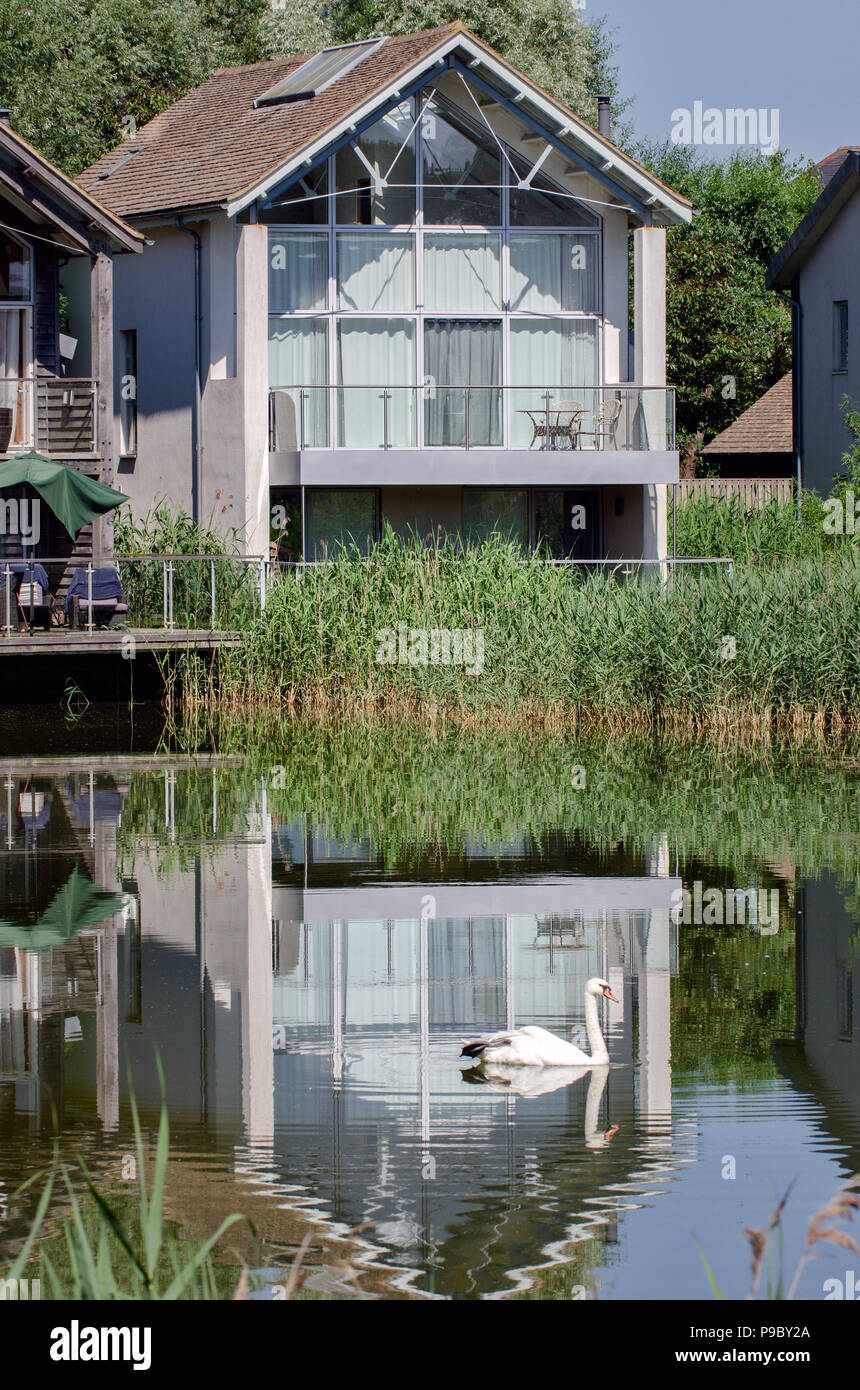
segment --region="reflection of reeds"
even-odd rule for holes
[[[832,758],[824,765],[814,756],[816,744],[797,751],[781,745],[726,746],[717,760],[710,744],[632,738],[613,739],[480,729],[466,735],[441,721],[434,730],[402,724],[355,720],[339,723],[240,708],[223,713],[214,729],[217,748],[243,757],[237,767],[179,767],[175,774],[175,835],[166,825],[164,771],[135,772],[117,835],[125,872],[144,843],[166,855],[177,846],[190,856],[223,835],[245,833],[265,785],[268,809],[278,824],[300,821],[326,826],[337,839],[369,838],[387,865],[414,856],[428,846],[446,845],[449,855],[472,833],[492,842],[529,840],[539,849],[555,831],[582,837],[593,853],[611,855],[623,843],[633,853],[646,853],[665,838],[680,860],[707,859],[738,879],[759,872],[763,861],[800,861],[809,875],[828,868],[860,896],[860,780]],[[586,769],[586,785],[576,790],[570,775],[575,765]],[[217,831],[213,817],[213,780],[216,785]],[[183,747],[195,747],[195,739],[181,739]]]
[[[247,623],[240,649],[220,652],[211,666],[181,657],[173,666],[174,719],[212,721],[227,712],[246,708],[297,711],[316,717],[393,718],[508,730],[537,726],[551,733],[586,726],[617,733],[651,730],[727,737],[741,730],[760,738],[778,731],[794,739],[860,730],[860,668],[851,636],[860,624],[860,563],[849,550],[828,564],[806,562],[772,569],[684,570],[669,585],[656,578],[619,583],[609,576],[544,564],[499,538],[467,552],[402,544],[388,534],[366,559],[346,552],[336,563],[275,577],[264,616]],[[483,632],[485,665],[478,676],[454,664],[411,665],[377,661],[380,631],[395,630],[401,622],[409,628]]]
[[[136,1105],[132,1096],[138,1190],[136,1215],[132,1214],[135,1203],[126,1197],[119,1203],[96,1187],[82,1159],[78,1160],[84,1191],[56,1155],[23,1247],[5,1278],[17,1281],[37,1271],[42,1289],[55,1299],[76,1301],[134,1298],[160,1300],[223,1298],[224,1273],[219,1271],[213,1257],[230,1225],[245,1219],[237,1215],[227,1217],[207,1240],[200,1242],[180,1239],[167,1225],[164,1214],[165,1185],[169,1153],[169,1123],[166,1103],[162,1104],[151,1186],[147,1185],[143,1136]],[[53,1188],[59,1182],[64,1187],[69,1215],[63,1218],[60,1237],[49,1235],[45,1228],[51,1217]]]
[[[787,1292],[785,1293],[782,1227],[783,1215],[793,1183],[779,1200],[766,1229],[744,1227],[751,1251],[751,1288],[748,1299],[757,1300],[765,1268],[767,1272],[765,1299],[770,1300],[794,1300],[802,1273],[808,1263],[825,1252],[819,1248],[828,1244],[844,1247],[860,1257],[860,1249],[854,1239],[837,1223],[852,1222],[855,1211],[860,1210],[860,1198],[855,1193],[860,1184],[860,1175],[855,1175],[838,1189],[830,1201],[809,1219],[804,1249]],[[700,1245],[696,1242],[714,1297],[721,1300],[727,1296],[718,1282]],[[778,1260],[773,1259],[773,1239],[778,1241]]]

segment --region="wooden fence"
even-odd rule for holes
[[[740,498],[746,511],[760,510],[772,501],[782,504],[791,503],[794,497],[794,479],[781,477],[777,478],[708,478],[682,479],[678,485],[678,504],[704,497],[713,499],[730,500],[736,497]]]

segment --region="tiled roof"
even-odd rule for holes
[[[838,171],[847,156],[859,148],[858,146],[843,146],[817,163],[815,167],[821,178],[822,183],[825,187]]]
[[[791,288],[795,279],[843,209],[855,196],[860,188],[860,149],[846,147],[833,156],[827,171],[828,177],[817,200],[774,258],[764,275],[767,288]]]
[[[254,101],[308,60],[309,55],[280,58],[263,63],[220,70],[78,176],[78,183],[122,216],[139,216],[208,207],[241,197],[367,104],[393,84],[400,75],[419,69],[458,35],[507,67],[513,79],[531,82],[458,22],[420,32],[389,37],[352,69],[317,96],[307,100],[254,108]],[[570,130],[609,145],[617,173],[652,190],[663,190],[686,221],[690,203],[601,136],[583,120],[556,101]]]
[[[10,168],[24,168],[27,177],[46,187],[92,229],[97,231],[125,250],[142,250],[143,234],[122,221],[115,209],[107,208],[94,191],[83,190],[39,150],[5,122],[0,122],[0,162],[11,160]]]
[[[306,61],[309,55],[281,58],[258,64],[220,70],[80,175],[78,181],[123,215],[214,205],[244,190],[301,149],[447,39],[459,26],[449,26],[389,39],[319,96],[302,102],[254,108],[253,101]],[[137,146],[139,152],[106,179],[99,180]]]
[[[788,373],[702,450],[702,454],[740,454],[791,453],[793,448],[792,415],[792,371]]]

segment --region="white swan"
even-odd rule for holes
[[[531,1025],[465,1043],[460,1056],[478,1059],[478,1065],[496,1065],[584,1067],[604,1066],[609,1063],[609,1054],[601,1031],[596,1000],[600,996],[618,1003],[608,983],[599,977],[592,977],[586,984],[585,1014],[587,1035],[592,1055],[588,1055],[576,1046],[540,1027]]]

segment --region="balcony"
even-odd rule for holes
[[[57,458],[70,458],[94,455],[97,451],[97,383],[91,379],[42,377],[21,379],[0,377],[0,454],[33,449]]]
[[[271,389],[269,393],[270,482],[339,487],[360,481],[366,485],[486,484],[511,485],[527,480],[538,484],[673,483],[678,481],[673,389],[622,384],[599,387],[445,386],[315,386]]]
[[[321,386],[276,388],[269,391],[269,451],[279,453],[320,449],[461,449],[660,451],[674,450],[674,389],[623,385],[598,387],[440,386]]]

